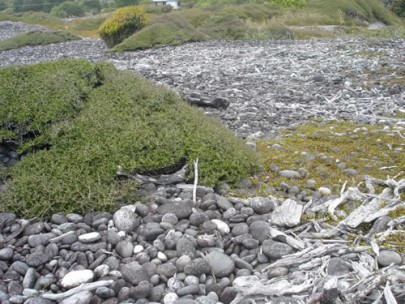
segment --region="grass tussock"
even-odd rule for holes
[[[6,191],[0,193],[0,211],[12,211],[27,217],[49,215],[55,212],[77,212],[82,213],[92,210],[112,211],[120,203],[133,201],[136,194],[136,185],[132,182],[121,182],[114,179],[118,164],[127,172],[140,172],[155,170],[175,164],[184,156],[190,165],[198,157],[200,182],[212,186],[223,181],[236,182],[242,177],[251,175],[259,166],[259,161],[253,152],[239,139],[217,121],[204,115],[201,111],[186,104],[173,91],[157,86],[133,73],[118,71],[112,65],[104,63],[92,64],[85,60],[63,60],[29,66],[0,69],[0,89],[3,105],[0,111],[0,141],[16,144],[23,159],[1,174],[7,176]],[[192,169],[188,175],[192,179]]]
[[[32,32],[22,33],[5,40],[0,41],[0,51],[10,50],[22,47],[29,46],[47,45],[51,44],[58,43],[80,39],[80,37],[71,33],[62,31],[30,31]]]
[[[79,35],[84,37],[95,38],[99,38],[100,34],[99,36],[98,30],[102,23],[106,20],[107,16],[103,15],[101,16],[75,19],[65,22],[64,26],[65,30]]]

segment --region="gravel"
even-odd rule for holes
[[[184,197],[191,197],[190,187],[170,187],[145,185],[144,193],[155,192],[113,213],[93,212],[86,214],[53,215],[50,219],[21,219],[11,213],[0,213],[0,302],[5,303],[229,303],[286,303],[302,303],[300,299],[311,300],[321,290],[328,299],[345,298],[345,292],[328,286],[335,280],[344,287],[349,281],[352,295],[362,293],[367,286],[354,284],[378,272],[375,261],[379,264],[399,303],[404,301],[404,257],[392,250],[381,250],[379,255],[361,249],[353,250],[345,245],[345,236],[335,234],[336,244],[321,246],[317,240],[305,239],[305,246],[290,241],[298,234],[316,233],[326,227],[322,221],[311,227],[293,214],[287,219],[276,218],[274,214],[283,213],[283,207],[298,210],[309,202],[300,200],[297,193],[288,187],[290,198],[284,201],[273,197],[254,197],[243,199],[225,197],[228,188],[206,189],[208,193],[194,202]],[[127,69],[174,89],[186,100],[204,104],[206,114],[218,117],[240,137],[271,137],[282,129],[317,117],[353,119],[357,121],[371,122],[404,107],[404,89],[382,81],[368,86],[362,84],[386,66],[398,71],[403,68],[405,40],[374,40],[358,39],[303,41],[289,43],[270,41],[228,42],[216,41],[119,54],[108,54],[102,40],[84,39],[79,41],[0,52],[0,65],[23,64],[65,58],[87,58],[92,61],[109,61],[121,69]],[[255,282],[252,286],[259,288],[261,283],[255,280],[287,284],[274,295],[258,298],[243,289],[250,286],[238,282]],[[0,40],[39,27],[6,21],[0,23]],[[331,191],[319,188],[319,197],[313,196],[311,202],[314,208],[321,206]],[[302,292],[289,292],[287,283],[304,284],[308,279],[311,284]],[[279,172],[289,178],[306,178],[305,172]],[[393,221],[386,215],[374,229],[380,231]],[[293,254],[300,255],[298,264],[284,262]],[[0,158],[12,159],[9,151],[0,150]],[[306,258],[305,253],[314,254],[327,248],[323,255]],[[379,296],[368,289],[370,304]],[[360,56],[359,53],[375,54],[379,56]],[[386,81],[395,75],[385,75]],[[244,187],[248,189],[251,185],[245,182]],[[349,167],[347,175],[354,174]],[[265,292],[271,292],[271,285]]]

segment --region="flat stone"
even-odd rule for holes
[[[400,255],[396,252],[389,250],[382,250],[378,256],[377,259],[377,261],[380,266],[384,267],[388,266],[392,264],[397,265],[401,265],[402,261],[402,259]]]
[[[297,179],[301,178],[301,177],[300,173],[294,170],[282,170],[278,172],[278,175],[281,177],[292,179]]]
[[[87,283],[92,282],[94,278],[94,274],[93,271],[89,270],[78,270],[76,271],[72,271],[68,273],[62,278],[61,282],[61,286],[64,288],[69,289],[78,286],[83,283]]]
[[[101,236],[99,232],[89,232],[91,233],[87,233],[80,235],[79,235],[78,239],[80,242],[87,243],[91,243],[97,241],[101,239]]]
[[[6,261],[10,260],[13,256],[13,252],[14,252],[12,248],[8,247],[1,249],[0,250],[0,260]]]
[[[327,269],[327,273],[330,275],[342,275],[346,274],[350,272],[350,268],[348,264],[341,258],[335,257],[337,258],[331,258],[328,265]]]
[[[149,281],[149,275],[145,268],[144,268],[137,262],[132,262],[130,263],[121,265],[120,270],[125,280],[134,285],[138,284],[142,281]]]
[[[130,257],[133,255],[134,245],[130,242],[126,240],[122,240],[124,241],[120,241],[116,246],[116,251],[121,257],[125,258]]]
[[[175,214],[178,219],[184,219],[189,217],[192,213],[192,207],[189,201],[187,200],[184,200],[180,201],[176,201],[165,203],[162,205],[158,207],[157,212],[158,213],[163,215],[167,213],[171,213]]]
[[[234,271],[235,267],[235,262],[227,255],[223,253],[215,251],[214,251],[205,256],[205,258],[211,267],[212,270],[216,276],[217,277],[221,278],[229,275]]]
[[[290,254],[293,252],[293,248],[287,244],[282,243],[271,240],[265,240],[262,245],[262,249],[264,254],[268,257],[273,260],[276,260],[281,258],[286,255]]]

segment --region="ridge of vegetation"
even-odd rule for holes
[[[27,46],[46,45],[81,39],[80,37],[74,34],[68,32],[62,31],[32,31],[28,32],[19,34],[7,39],[0,41],[0,51],[3,51],[22,47]]]
[[[0,210],[12,211],[28,217],[49,215],[55,212],[77,212],[82,213],[92,210],[112,211],[118,204],[132,201],[137,192],[136,183],[115,180],[117,166],[121,166],[128,173],[155,170],[177,163],[184,156],[191,168],[194,160],[199,158],[199,178],[202,184],[213,186],[224,181],[237,183],[240,178],[249,176],[260,167],[260,163],[252,150],[216,120],[205,116],[203,112],[182,101],[175,92],[156,85],[132,73],[119,71],[107,63],[92,64],[85,60],[70,59],[32,65],[0,69],[0,92],[2,107],[0,111],[0,142],[18,147],[18,151],[22,158],[18,163],[2,171],[2,179],[7,178],[6,190],[0,193]],[[193,179],[193,169],[187,176]]]

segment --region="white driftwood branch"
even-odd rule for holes
[[[194,180],[193,197],[193,202],[196,203],[197,201],[196,195],[198,183],[198,157],[194,162]]]
[[[305,248],[305,243],[297,238],[294,238],[274,228],[270,227],[269,226],[271,238],[274,238],[278,236],[282,236],[285,237],[286,243],[296,249],[298,249],[300,250]]]
[[[77,287],[71,289],[65,292],[56,294],[46,293],[41,296],[44,298],[58,301],[83,291],[90,291],[96,289],[100,287],[103,287],[111,285],[114,281],[112,280],[101,280],[103,281],[98,281],[90,283],[84,283]]]

